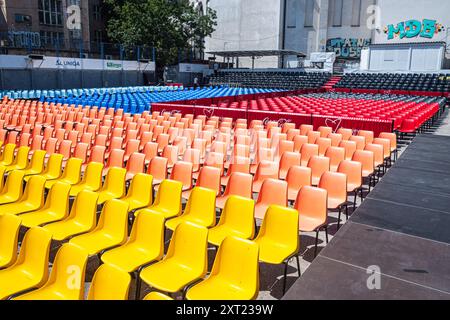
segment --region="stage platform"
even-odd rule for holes
[[[415,139],[368,197],[315,260],[298,281],[292,286],[283,299],[288,300],[339,299],[450,299],[450,136],[422,135]],[[368,268],[374,266],[379,269],[380,288],[371,289],[374,283],[372,274]]]

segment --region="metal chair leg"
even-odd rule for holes
[[[314,258],[317,256],[318,243],[318,239],[319,231],[317,228],[316,233],[315,245]]]
[[[297,265],[298,277],[301,277],[301,272],[299,260],[298,254],[295,255]]]
[[[329,242],[328,227],[329,226],[324,226],[324,229],[326,237],[326,244],[330,243]]]
[[[340,224],[341,218],[342,209],[343,208],[339,207],[338,222],[337,226],[337,230],[341,229],[340,228]]]
[[[288,264],[287,262],[283,263],[285,264],[284,273],[283,288],[283,295],[285,294],[286,288],[287,272]]]

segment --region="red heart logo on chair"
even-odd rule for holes
[[[334,132],[337,132],[338,128],[339,129],[342,122],[342,119],[339,118],[335,119],[331,119],[327,118],[325,121],[325,125],[328,127],[334,128]]]
[[[205,108],[203,109],[203,113],[207,118],[211,118],[214,114],[214,109],[212,108]]]

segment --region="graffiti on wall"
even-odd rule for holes
[[[335,52],[337,58],[360,58],[361,54],[361,50],[365,47],[369,46],[371,43],[371,39],[357,38],[346,38],[348,39],[340,38],[336,38],[327,40],[327,52]]]
[[[397,25],[391,24],[384,28],[384,33],[387,34],[387,39],[392,40],[397,38],[402,39],[406,38],[409,39],[418,37],[428,39],[432,39],[436,35],[440,33],[445,31],[445,27],[439,23],[435,20],[427,19],[423,19],[422,21],[416,20],[410,20],[396,24]]]
[[[33,48],[39,48],[41,45],[41,38],[39,33],[37,32],[15,31],[9,31],[7,35],[9,43],[9,45],[13,47],[28,48],[28,47]]]

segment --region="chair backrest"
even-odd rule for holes
[[[308,141],[309,144],[313,144],[315,143],[317,139],[321,137],[321,133],[320,132],[311,130],[307,133]]]
[[[363,174],[363,176],[365,172],[365,176],[374,172],[374,153],[370,151],[366,151],[358,150],[353,154],[352,161],[356,161],[361,163],[362,164]]]
[[[261,161],[258,165],[254,178],[254,181],[259,181],[271,178],[274,179],[278,179],[279,171],[279,166],[278,162],[272,161]]]
[[[152,195],[153,189],[152,185],[153,181],[153,177],[150,175],[142,173],[138,173],[132,178],[128,192],[126,198],[129,199],[139,199],[139,201],[145,203],[149,206],[152,202]]]
[[[19,202],[26,202],[33,205],[35,207],[42,207],[44,203],[44,198],[45,184],[46,180],[43,176],[31,176],[31,177],[26,185],[22,196]]]
[[[127,240],[128,232],[128,203],[119,200],[113,199],[106,202],[103,207],[97,225],[92,232],[97,232],[101,231],[105,233],[110,237],[114,238],[122,244]]]
[[[48,266],[50,249],[51,239],[51,234],[47,231],[39,227],[34,227],[27,231],[22,242],[19,255],[16,262],[13,266],[21,266],[30,272],[36,280],[36,287],[40,287],[47,281],[49,272]]]
[[[169,245],[168,251],[163,261],[169,259],[173,259],[179,264],[187,266],[199,277],[204,276],[207,271],[207,240],[208,230],[204,227],[189,222],[185,222],[178,225],[175,230]]]
[[[1,159],[0,159],[3,163],[7,165],[11,164],[14,160],[14,155],[16,147],[16,145],[14,144],[6,144],[1,155]]]
[[[160,157],[156,157],[151,160],[149,165],[148,167],[147,174],[148,174],[152,175],[154,179],[161,180],[162,180],[166,179],[167,175],[168,160],[166,158]]]
[[[384,152],[383,147],[382,145],[374,144],[370,143],[365,146],[364,150],[373,152],[374,156],[374,165],[377,166],[383,164],[384,160]]]
[[[340,162],[345,160],[345,150],[344,148],[336,147],[329,147],[325,153],[325,157],[328,157],[330,160],[330,167],[331,171],[336,171],[338,166],[339,166]]]
[[[308,137],[306,136],[301,135],[297,135],[293,138],[294,144],[294,152],[300,152],[303,145],[308,143]]]
[[[281,157],[280,161],[279,170],[279,178],[282,179],[286,178],[286,176],[289,170],[292,166],[300,166],[301,162],[301,157],[299,153],[295,152],[285,152]]]
[[[102,264],[96,271],[92,279],[87,299],[90,300],[128,300],[131,278],[130,274],[108,264]]]
[[[300,124],[300,133],[303,137],[304,136],[308,135],[309,131],[313,131],[314,129],[315,128],[311,125],[302,124],[301,126]]]
[[[379,138],[386,139],[390,139],[391,151],[393,151],[397,149],[397,137],[395,133],[383,132],[379,134]]]
[[[145,155],[141,153],[132,153],[127,163],[126,170],[127,168],[128,173],[142,173],[144,172],[145,164]]]
[[[82,163],[83,163],[82,159],[76,158],[69,158],[69,159],[66,164],[66,166],[61,177],[62,179],[69,180],[72,184],[76,184],[80,182],[81,178],[81,171]]]
[[[223,175],[224,169],[224,155],[220,153],[214,152],[209,152],[207,156],[205,161],[204,166],[210,166],[218,168],[221,170],[221,175]]]
[[[233,156],[230,161],[230,165],[228,170],[227,172],[227,176],[229,176],[233,173],[235,172],[248,173],[250,172],[250,157]]]
[[[273,205],[287,206],[287,199],[288,197],[287,193],[288,187],[287,182],[279,180],[271,179],[266,179],[262,184],[261,190],[259,193],[257,203],[260,203],[270,205],[275,204]]]
[[[8,176],[4,185],[1,191],[0,195],[2,195],[6,194],[13,199],[18,199],[22,197],[23,191],[23,185],[24,171],[20,170],[13,170]]]
[[[216,205],[215,207],[216,196],[215,191],[199,187],[195,187],[192,191],[189,198],[184,211],[183,216],[189,217],[189,220],[199,221],[203,223],[205,227],[210,227],[215,225],[216,221],[215,211]]]
[[[153,142],[147,142],[144,147],[143,151],[141,152],[145,154],[145,161],[150,161],[154,158],[158,156],[158,144]]]
[[[357,150],[364,150],[366,143],[366,138],[363,136],[351,136],[349,140],[349,141],[353,141],[356,142],[357,146]]]
[[[355,141],[352,141],[344,140],[340,142],[339,147],[341,147],[345,149],[345,159],[347,160],[351,160],[354,154],[357,149],[357,145]]]
[[[288,183],[288,187],[290,188],[297,189],[297,190],[303,187],[304,186],[311,186],[312,180],[312,172],[311,168],[307,167],[296,166],[292,166],[288,171],[286,178],[286,182]]]
[[[182,182],[184,190],[185,189],[191,189],[193,184],[192,180],[193,176],[193,164],[189,162],[180,161],[180,162],[175,163],[170,176],[170,179]]]
[[[178,154],[179,156],[178,148],[177,146],[169,145],[165,147],[164,148],[162,152],[161,157],[168,159],[168,166],[172,166],[178,162]]]
[[[164,226],[165,222],[164,215],[157,212],[144,209],[145,210],[138,211],[127,244],[132,244],[139,248],[142,251],[149,251],[158,253],[156,260],[160,260],[164,254],[164,234],[165,228]]]
[[[125,193],[125,185],[126,169],[123,168],[113,167],[109,169],[102,187],[100,191],[107,191],[117,195],[118,198],[121,198]]]
[[[200,169],[201,151],[197,149],[192,148],[188,148],[185,152],[183,156],[183,161],[187,162],[191,162],[193,165],[193,172],[198,172]]]
[[[311,167],[313,180],[318,179],[320,178],[322,174],[330,170],[330,158],[321,156],[312,156],[308,162],[308,166],[310,169]]]
[[[253,199],[245,198],[237,196],[230,196],[226,202],[219,221],[217,225],[218,227],[224,225],[240,234],[239,238],[240,237],[246,239],[253,239],[255,231],[254,211],[255,203]]]
[[[343,135],[338,133],[331,133],[326,137],[330,139],[331,139],[331,145],[334,147],[338,147],[341,142],[342,140],[343,142]]]
[[[63,140],[60,144],[58,148],[58,153],[63,155],[64,159],[68,159],[71,155],[72,145],[72,141],[68,140]]]
[[[66,299],[75,300],[81,300],[84,296],[84,287],[87,263],[89,255],[87,251],[80,247],[69,243],[66,243],[61,246],[56,255],[49,279],[43,288],[51,287]]]
[[[365,137],[366,144],[371,144],[373,141],[374,137],[374,133],[373,131],[363,130],[359,130],[358,132],[358,136],[362,136]]]
[[[314,144],[311,144],[307,143],[309,144],[304,144],[301,149],[301,165],[303,166],[307,166],[308,163],[310,158],[313,156],[318,156],[319,154],[319,146]]]
[[[90,146],[86,143],[82,143],[82,142],[76,145],[74,152],[73,157],[78,158],[82,160],[82,163],[85,163],[87,159],[87,154],[89,147]]]
[[[320,136],[324,138],[325,138],[334,131],[333,130],[331,127],[324,126],[322,126],[318,128],[318,132],[320,132]]]
[[[372,140],[373,144],[379,145],[383,146],[383,152],[384,158],[389,158],[391,154],[391,140],[389,139],[380,138],[376,138]]]
[[[105,163],[105,158],[106,148],[105,146],[95,145],[91,150],[91,152],[89,158],[89,162],[95,162],[103,164]]]
[[[247,198],[252,198],[252,192],[253,176],[250,174],[240,173],[236,172],[231,174],[226,187],[223,195],[226,196],[231,195],[235,195]]]
[[[94,192],[82,190],[76,197],[72,206],[68,219],[73,220],[80,224],[84,226],[89,226],[91,230],[94,228],[97,222],[97,208],[98,194]]]
[[[69,194],[71,186],[68,184],[60,182],[56,182],[50,189],[45,202],[44,206],[41,210],[46,210],[50,209],[53,213],[57,213],[66,216],[69,211]]]
[[[362,183],[362,165],[360,162],[345,160],[340,163],[337,172],[342,173],[347,175],[347,183],[355,188],[361,187]],[[355,191],[353,190],[349,190],[349,189],[346,191]]]
[[[350,139],[350,138],[353,134],[353,130],[351,129],[343,128],[339,128],[337,132],[338,133],[342,135],[343,139],[343,141],[346,141]]]
[[[126,142],[125,151],[125,156],[127,157],[131,155],[131,154],[135,152],[139,152],[140,141],[136,139],[131,139]]]
[[[44,165],[46,153],[44,150],[36,150],[33,154],[29,163],[29,164],[26,169],[35,171],[36,172],[42,172],[44,169]]]
[[[300,219],[305,218],[313,218],[320,222],[325,223],[327,219],[327,202],[328,197],[327,190],[319,188],[309,186],[305,186],[300,189],[295,202],[294,207],[299,213]]]
[[[331,139],[322,137],[321,137],[317,139],[315,143],[316,144],[319,146],[319,154],[320,156],[324,156],[328,148],[331,147],[332,143]]]
[[[56,178],[60,177],[61,176],[61,172],[63,160],[63,155],[59,154],[51,154],[47,162],[46,166],[43,172],[43,174]]]
[[[338,173],[327,172],[322,175],[318,187],[327,190],[328,194],[328,198],[338,199],[344,204],[347,200],[347,178],[346,174]]]
[[[19,232],[21,224],[21,219],[14,215],[10,215],[0,215],[0,255],[2,258],[0,268],[6,268],[10,266],[16,262],[17,256]]]
[[[178,181],[170,180],[167,179],[162,181],[158,190],[153,206],[161,207],[171,212],[175,212],[177,217],[181,213],[182,207],[182,202],[181,204],[182,196],[182,183]]]
[[[285,250],[290,252],[293,254],[298,252],[299,244],[299,214],[297,210],[283,206],[274,205],[270,205],[266,212],[265,216],[259,232],[255,240],[253,240],[257,243],[264,241],[271,241],[280,244],[282,244]]]
[[[97,190],[101,187],[102,179],[103,165],[102,163],[94,162],[90,162],[86,167],[81,183],[85,185],[89,185],[92,189],[93,190]]]
[[[210,189],[215,191],[217,196],[220,192],[221,186],[221,174],[220,169],[213,167],[205,166],[200,169],[200,172],[198,178],[196,182],[196,186],[205,188]]]
[[[119,168],[123,168],[124,162],[125,151],[120,149],[113,149],[110,154],[107,161],[106,167],[109,168],[115,167]]]

